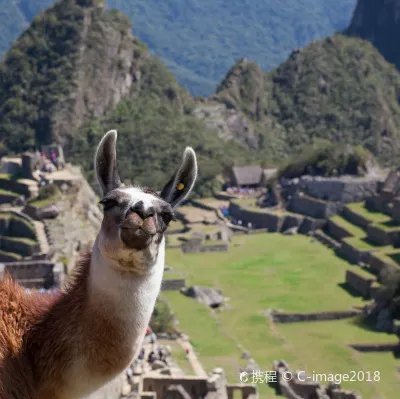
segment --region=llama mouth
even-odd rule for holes
[[[142,250],[148,248],[154,240],[155,234],[147,231],[141,227],[125,227],[121,229],[121,239],[124,244],[129,248],[137,250]]]

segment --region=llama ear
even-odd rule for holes
[[[183,154],[181,165],[161,192],[160,196],[174,208],[189,194],[193,187],[197,176],[197,161],[195,151],[190,147],[187,146]]]
[[[116,150],[117,130],[111,130],[106,133],[100,142],[97,148],[95,158],[95,167],[97,178],[102,190],[103,196],[112,190],[122,185],[117,169],[116,154]]]

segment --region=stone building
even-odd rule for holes
[[[245,166],[241,167],[233,167],[229,174],[228,179],[228,184],[233,187],[248,188],[258,188],[262,182],[263,176],[263,169],[259,166]]]

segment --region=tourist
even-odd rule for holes
[[[138,359],[141,360],[145,359],[144,358],[145,351],[143,347],[142,347],[140,351]]]
[[[151,364],[154,362],[155,358],[155,354],[153,350],[149,353],[148,358],[148,363]]]

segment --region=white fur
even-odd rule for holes
[[[159,200],[155,198],[153,194],[143,192],[140,188],[134,187],[130,187],[121,189],[119,189],[129,194],[131,198],[131,205],[133,205],[140,201],[143,201],[145,210],[146,210],[152,206],[153,206],[155,201]]]
[[[146,276],[138,276],[120,272],[110,264],[110,260],[104,257],[98,246],[101,232],[94,245],[89,275],[88,297],[94,299],[90,306],[101,306],[104,311],[111,312],[119,324],[119,328],[124,332],[124,340],[118,344],[123,346],[131,361],[137,356],[139,351],[161,286],[165,260],[165,239],[162,240],[159,246],[158,256],[153,260],[149,260],[148,268],[149,272]],[[106,383],[100,376],[91,374],[90,369],[86,364],[84,354],[80,354],[76,360],[72,369],[66,377],[66,383],[68,395],[68,399],[77,399],[89,394]]]

